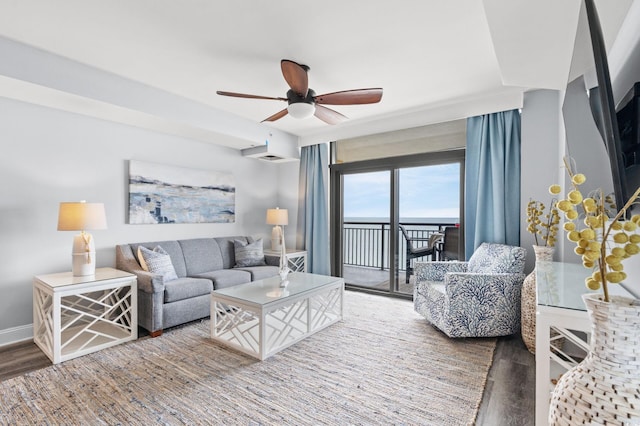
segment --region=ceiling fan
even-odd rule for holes
[[[288,107],[263,120],[273,122],[289,114],[293,117],[301,119],[314,115],[321,120],[329,124],[337,124],[348,118],[344,115],[322,105],[352,105],[377,103],[382,99],[383,88],[374,88],[347,90],[320,95],[316,95],[314,91],[308,87],[308,75],[309,67],[290,60],[282,59],[281,66],[283,76],[290,88],[287,92],[286,97],[270,97],[223,91],[215,92],[219,95],[244,98],[287,101]]]

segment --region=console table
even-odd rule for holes
[[[128,341],[137,339],[137,283],[135,275],[111,268],[96,268],[95,275],[78,277],[69,272],[36,276],[33,283],[34,342],[51,360],[54,364]]]
[[[547,426],[550,398],[558,378],[566,371],[579,363],[589,350],[590,323],[582,297],[585,293],[599,293],[601,289],[595,292],[587,289],[583,280],[592,272],[580,264],[557,262],[536,262],[537,303],[536,322],[536,392],[535,425],[540,426]],[[633,297],[618,285],[609,285],[610,294]]]

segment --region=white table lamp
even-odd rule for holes
[[[288,209],[282,209],[276,208],[274,209],[268,209],[266,217],[266,223],[270,225],[274,225],[272,232],[271,243],[271,247],[273,251],[280,251],[284,245],[284,235],[282,226],[288,225]]]
[[[72,270],[74,276],[83,276],[94,275],[96,262],[94,240],[91,234],[84,231],[89,230],[107,229],[105,210],[103,203],[88,203],[83,201],[79,202],[61,202],[59,207],[58,224],[57,230],[62,231],[82,231],[74,237],[72,252]]]
[[[289,272],[288,263],[286,256],[285,242],[284,235],[284,229],[280,226],[284,226],[288,224],[288,209],[267,209],[267,224],[275,225],[272,232],[272,250],[280,250],[279,269],[279,273],[281,280],[281,287],[286,287],[288,283],[286,279]]]

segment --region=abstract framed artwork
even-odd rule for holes
[[[233,174],[164,165],[131,160],[129,164],[129,224],[212,223],[230,223],[235,221],[235,182]]]

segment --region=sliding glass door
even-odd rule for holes
[[[463,179],[463,152],[449,152],[336,165],[331,167],[332,179],[332,273],[344,277],[347,286],[369,291],[390,293],[405,297],[411,297],[415,280],[414,265],[416,261],[439,260],[443,242],[440,236],[446,227],[459,225],[461,221],[461,191]]]
[[[394,291],[405,294],[412,294],[415,281],[414,265],[416,261],[439,260],[443,241],[444,229],[448,226],[454,226],[460,223],[460,162],[430,165],[415,167],[398,168],[398,216],[399,220],[398,255],[398,276],[395,282],[396,286]]]
[[[343,236],[342,249],[343,275],[346,281],[353,285],[385,291],[389,290],[389,246],[390,184],[391,180],[389,171],[377,171],[379,172],[357,173],[344,175],[343,192]]]

